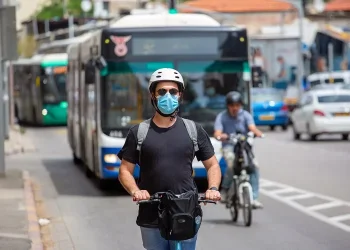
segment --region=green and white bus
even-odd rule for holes
[[[117,179],[120,161],[116,155],[122,147],[130,127],[152,116],[154,112],[147,87],[150,76],[155,70],[165,67],[177,69],[183,76],[186,82],[186,88],[183,102],[180,108],[181,116],[198,122],[205,128],[209,135],[213,135],[213,125],[217,114],[225,109],[225,96],[229,91],[236,90],[243,94],[247,110],[250,109],[250,74],[247,29],[239,27],[223,27],[217,21],[206,15],[198,14],[160,14],[130,15],[122,18],[110,26],[87,36],[79,43],[71,45],[68,49],[69,64],[68,69],[69,88],[68,95],[69,110],[68,114],[68,130],[69,142],[76,162],[83,162],[87,175],[96,175],[102,184],[104,179]],[[206,178],[206,171],[202,164],[195,159],[193,164],[195,177]],[[221,159],[221,143],[212,139],[218,159]],[[135,178],[140,173],[136,167]],[[223,160],[221,168],[225,168]]]
[[[66,125],[67,119],[67,109],[68,105],[67,100],[66,85],[67,61],[67,53],[60,53],[58,54],[36,55],[29,59],[21,59],[11,62],[9,73],[13,75],[8,78],[13,80],[15,115],[19,123],[27,123],[35,125]]]

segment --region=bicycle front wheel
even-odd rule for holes
[[[232,198],[232,203],[229,209],[230,209],[230,211],[231,217],[233,222],[236,222],[238,218],[239,213],[238,198],[236,194],[234,194]]]
[[[244,222],[245,226],[249,227],[251,225],[252,221],[252,206],[250,197],[251,197],[250,191],[248,187],[243,187],[243,191],[242,195],[243,201],[243,214]]]

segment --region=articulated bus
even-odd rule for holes
[[[14,93],[15,115],[19,123],[29,123],[35,125],[66,125],[67,119],[67,107],[68,107],[66,91],[66,83],[67,63],[68,61],[67,54],[36,55],[29,59],[20,59],[11,63],[12,70],[8,70],[14,75],[8,79],[13,79]]]
[[[96,32],[78,43],[71,45],[68,49],[69,64],[68,69],[69,84],[68,99],[69,106],[68,119],[68,135],[75,162],[83,162],[88,176],[96,175],[102,189],[106,180],[117,178],[121,161],[116,155],[122,147],[130,127],[152,116],[154,112],[148,90],[148,82],[152,73],[157,69],[165,67],[177,69],[183,76],[186,82],[186,88],[183,102],[180,108],[181,116],[195,121],[202,125],[209,135],[213,135],[213,126],[217,114],[225,109],[225,96],[229,91],[236,90],[243,93],[246,109],[250,110],[250,69],[248,59],[248,50],[247,29],[237,27],[224,27],[207,15],[195,14],[166,14],[132,15],[123,17],[109,27]],[[206,178],[206,171],[202,163],[195,159],[193,165],[193,175],[197,178]],[[212,139],[216,154],[224,170],[225,166],[221,153],[221,143]],[[139,175],[139,169],[137,165],[134,175],[136,179]]]
[[[67,53],[67,49],[70,45],[81,41],[85,39],[84,38],[89,32],[86,33],[80,36],[66,39],[53,41],[49,43],[45,43],[41,44],[37,51],[37,54],[52,54],[63,53]]]

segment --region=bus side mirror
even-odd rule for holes
[[[93,84],[97,81],[96,80],[95,66],[92,60],[90,60],[85,66],[85,84],[90,85],[88,84]]]
[[[99,57],[96,61],[96,66],[100,71],[107,67],[107,63],[105,59],[101,56],[102,57]]]

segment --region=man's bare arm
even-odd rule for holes
[[[119,172],[119,180],[122,185],[129,194],[133,196],[136,191],[140,191],[140,190],[137,185],[133,176],[134,169],[136,165],[125,160],[122,160],[121,165]]]
[[[249,130],[254,133],[257,137],[260,137],[264,134],[253,124],[252,124],[248,126]]]
[[[221,170],[218,162],[215,156],[215,155],[205,161],[203,161],[203,164],[207,171],[208,181],[208,188],[214,187],[219,188],[221,181]]]

